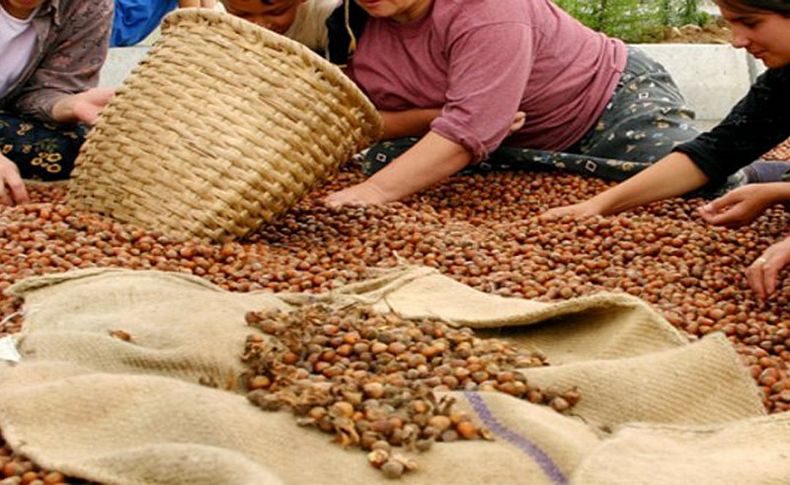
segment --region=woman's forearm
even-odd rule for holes
[[[472,156],[463,146],[433,132],[429,132],[414,146],[366,181],[387,195],[390,200],[399,200],[430,186],[442,181],[461,170],[470,163]]]
[[[774,203],[783,203],[790,202],[790,182],[786,182],[775,182],[761,185],[772,192],[773,198]]]
[[[72,94],[64,94],[55,101],[53,105],[51,114],[52,120],[58,123],[74,123],[79,121],[75,113],[74,107],[76,96]]]
[[[679,152],[674,152],[665,157],[654,165],[616,186],[590,199],[587,203],[594,207],[597,214],[608,215],[614,214],[659,200],[679,196],[704,186],[709,180],[705,173],[700,170],[688,156]]]
[[[427,108],[423,109],[412,109],[404,111],[380,111],[383,121],[383,132],[382,139],[386,140],[410,136],[422,136],[429,132],[431,123],[441,112],[441,108]]]

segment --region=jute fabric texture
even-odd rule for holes
[[[84,144],[77,161],[69,195],[74,206],[107,214],[121,221],[151,228],[175,237],[190,236],[219,240],[244,236],[285,211],[318,182],[378,137],[382,126],[377,111],[360,90],[336,67],[300,44],[241,19],[211,10],[183,9],[170,14],[162,24],[162,36],[108,104]]]
[[[407,316],[431,316],[478,328],[519,345],[542,349],[552,365],[527,371],[528,378],[547,386],[578,385],[583,399],[569,416],[498,393],[456,393],[461,406],[494,432],[495,441],[440,443],[416,457],[421,469],[404,477],[404,483],[781,483],[775,478],[789,476],[790,430],[785,415],[765,416],[756,387],[727,340],[718,334],[690,343],[639,299],[622,295],[600,295],[552,304],[482,294],[427,268],[409,267],[381,272],[373,278],[326,295],[227,293],[198,278],[181,274],[119,270],[86,270],[25,280],[9,290],[25,299],[25,328],[18,341],[24,359],[17,365],[0,365],[0,428],[12,447],[42,465],[77,477],[109,483],[376,483],[385,481],[358,449],[344,450],[317,431],[298,427],[289,413],[268,413],[255,408],[233,389],[245,338],[252,330],[244,324],[245,311],[319,301],[339,306],[362,302]],[[113,330],[124,330],[133,338],[128,342],[110,336]],[[197,385],[197,380],[213,378],[220,389]]]

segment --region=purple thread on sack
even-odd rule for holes
[[[479,394],[474,392],[464,392],[466,398],[472,406],[478,416],[489,429],[495,434],[503,438],[531,457],[534,461],[538,463],[544,472],[554,484],[568,484],[568,480],[549,456],[534,443],[528,439],[507,428],[496,419]]]

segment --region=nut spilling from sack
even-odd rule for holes
[[[413,459],[393,453],[392,447],[401,447],[408,451],[427,451],[435,441],[449,442],[458,440],[493,439],[493,434],[455,406],[456,400],[448,391],[499,391],[534,403],[547,404],[557,411],[566,411],[579,401],[581,395],[574,389],[561,392],[540,389],[530,384],[518,369],[548,365],[543,356],[517,349],[503,340],[477,337],[470,328],[455,328],[434,319],[408,320],[393,314],[378,314],[369,307],[358,305],[336,311],[316,303],[290,313],[276,311],[248,312],[247,323],[275,339],[256,334],[249,335],[242,359],[251,369],[244,377],[250,390],[248,397],[251,402],[265,410],[290,409],[300,425],[312,426],[335,436],[335,441],[344,447],[357,446],[369,452],[368,461],[391,479],[417,468]]]

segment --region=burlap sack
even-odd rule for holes
[[[249,330],[242,319],[247,310],[321,300],[337,306],[360,300],[408,316],[433,316],[483,329],[509,327],[498,334],[525,346],[540,347],[555,366],[529,372],[529,377],[547,385],[579,385],[584,398],[570,417],[497,393],[459,393],[460,404],[494,431],[496,441],[440,444],[417,456],[422,468],[404,479],[416,483],[492,482],[567,483],[577,470],[595,470],[578,475],[583,483],[598,483],[607,472],[594,463],[606,461],[604,429],[632,420],[672,424],[715,424],[726,430],[731,422],[763,415],[756,388],[724,338],[713,337],[688,345],[667,322],[634,297],[603,295],[550,305],[482,294],[426,268],[404,268],[323,296],[226,293],[199,279],[177,274],[107,270],[82,271],[28,280],[11,289],[26,300],[26,324],[18,343],[25,360],[16,366],[0,366],[0,428],[11,446],[43,465],[81,478],[114,483],[370,483],[383,478],[365,462],[363,453],[329,444],[327,435],[297,427],[289,414],[258,411],[237,394],[194,384],[201,379],[212,379],[223,388],[234,388],[233,376],[240,370],[238,358]],[[123,330],[133,337],[129,343],[110,336],[112,330]],[[671,458],[689,464],[695,459],[690,446],[687,455],[675,454]],[[637,432],[651,439],[650,429],[636,427]],[[649,479],[651,466],[642,462],[642,471]],[[624,461],[636,471],[640,460]]]
[[[707,426],[684,426],[637,424],[625,426],[593,452],[576,471],[572,481],[579,484],[621,484],[625,485],[654,484],[768,484],[783,485],[790,482],[790,413]]]

